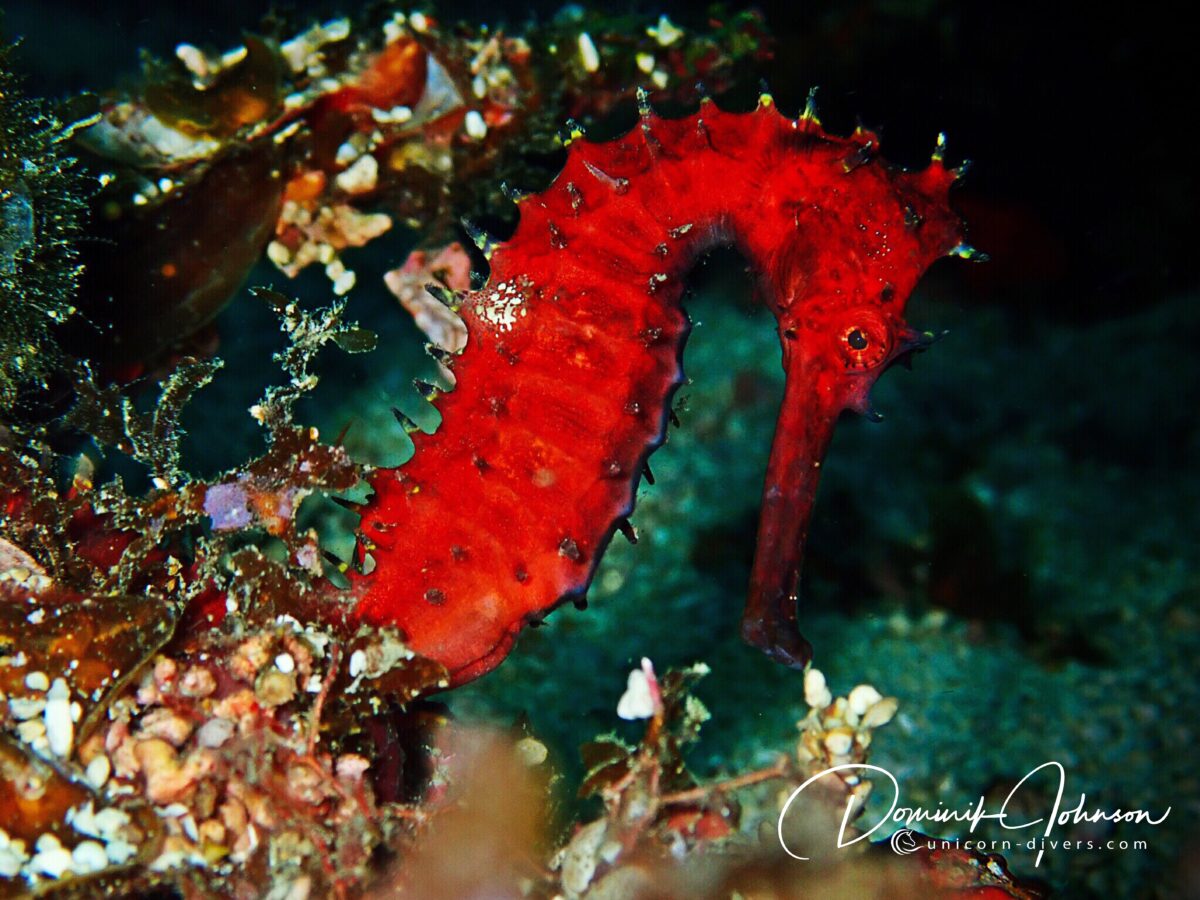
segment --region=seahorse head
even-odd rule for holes
[[[751,251],[766,258],[766,294],[778,320],[787,387],[777,426],[765,485],[757,551],[742,632],[746,639],[783,663],[802,667],[812,652],[795,627],[797,578],[822,459],[839,415],[849,409],[875,418],[868,395],[878,376],[894,362],[929,344],[933,336],[911,328],[904,319],[904,307],[921,274],[940,256],[973,254],[961,241],[961,226],[946,197],[958,173],[943,166],[940,140],[931,165],[917,173],[889,167],[875,156],[876,137],[863,129],[843,139],[813,129],[791,138],[790,157],[804,161],[800,165],[780,167],[763,191],[764,207],[773,209],[750,234]]]

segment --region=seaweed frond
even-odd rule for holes
[[[53,331],[76,312],[72,299],[81,273],[76,242],[88,192],[85,179],[63,145],[78,128],[94,121],[95,115],[80,115],[77,107],[90,105],[85,100],[55,111],[45,102],[26,97],[10,67],[13,47],[0,45],[0,412],[12,408],[22,388],[42,386],[63,358]]]

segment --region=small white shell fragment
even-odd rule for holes
[[[180,818],[180,823],[186,836],[195,843],[199,843],[199,832],[195,819],[190,813]]]
[[[882,695],[872,686],[867,684],[861,684],[853,688],[848,697],[849,708],[857,717],[861,717],[869,708],[882,699]]]
[[[869,708],[864,714],[860,722],[860,727],[865,729],[879,727],[891,721],[898,709],[898,700],[892,696],[880,700]]]
[[[38,671],[27,674],[24,680],[25,687],[30,690],[47,691],[50,686],[50,681],[45,672]]]
[[[406,21],[406,16],[400,12],[396,12],[389,21],[384,23],[383,30],[385,42],[392,43],[403,35],[404,31],[403,27]]]
[[[332,283],[334,293],[339,296],[343,296],[353,288],[356,282],[356,275],[354,271],[346,268],[340,259],[335,258],[325,265],[325,273]]]
[[[109,860],[104,846],[95,840],[85,840],[74,847],[71,853],[73,863],[72,868],[76,874],[85,875],[101,871],[109,867]]]
[[[413,116],[412,109],[407,106],[399,105],[393,107],[389,110],[372,109],[371,114],[374,121],[380,124],[402,124],[411,120]]]
[[[548,750],[545,744],[532,737],[526,737],[518,741],[515,748],[518,756],[522,763],[530,767],[538,766],[548,758]]]
[[[275,657],[275,667],[285,674],[295,671],[295,663],[294,659],[290,653],[284,652]]]
[[[356,677],[365,670],[367,662],[367,658],[365,653],[361,648],[353,652],[350,657],[348,667],[349,676]]]
[[[18,722],[16,730],[17,736],[20,741],[32,747],[36,750],[44,750],[48,745],[46,738],[46,731],[44,721],[36,719]]]
[[[674,25],[666,14],[661,14],[657,24],[646,28],[647,35],[655,39],[660,46],[669,46],[683,36],[683,30]]]
[[[93,818],[93,822],[97,832],[96,836],[108,842],[115,840],[119,835],[131,822],[129,814],[122,810],[115,808],[106,808],[95,814]]]
[[[266,255],[271,262],[278,266],[283,266],[288,264],[291,260],[292,254],[288,247],[279,241],[271,241],[267,247]]]
[[[207,59],[202,51],[193,45],[186,43],[179,43],[175,49],[175,55],[192,74],[199,78],[206,78],[210,73],[210,68]]]
[[[485,138],[488,132],[487,125],[479,111],[475,110],[469,110],[465,117],[464,124],[465,130],[468,136],[475,140],[481,140]]]
[[[588,32],[584,31],[579,34],[578,39],[578,46],[583,67],[587,72],[593,73],[599,70],[601,60],[597,47]]]
[[[378,162],[372,154],[364,153],[355,160],[347,169],[336,176],[335,181],[338,188],[348,194],[353,195],[367,193],[375,189],[378,178]]]
[[[21,873],[21,869],[28,860],[28,855],[25,850],[24,842],[20,840],[13,840],[4,830],[0,828],[0,877],[7,878],[15,878]]]
[[[48,832],[41,835],[35,843],[35,854],[28,864],[28,868],[37,874],[41,874],[56,879],[72,869],[73,861],[70,851],[66,850],[54,834]]]
[[[804,694],[807,705],[815,709],[822,709],[832,704],[832,696],[827,686],[825,677],[821,671],[815,668],[809,668],[806,672],[804,678]]]
[[[427,16],[421,12],[417,11],[410,14],[408,21],[412,29],[418,33],[425,33],[429,27],[429,22]]]
[[[98,791],[106,784],[111,773],[111,764],[107,756],[101,753],[89,762],[85,770],[85,779],[89,785]]]
[[[356,274],[352,271],[348,270],[333,280],[333,290],[336,295],[342,296],[349,292],[354,286],[356,282]]]
[[[97,838],[100,834],[95,823],[93,800],[89,800],[76,807],[69,809],[65,815],[65,822],[73,827],[76,832]]]
[[[37,852],[28,865],[33,872],[57,879],[73,868],[73,855],[59,844]]]
[[[305,71],[311,63],[318,62],[320,58],[318,52],[320,47],[325,44],[346,39],[350,32],[350,21],[343,18],[316,25],[282,44],[280,50],[285,60],[292,71],[297,73]]]
[[[655,57],[649,53],[641,52],[636,55],[635,59],[638,69],[645,74],[649,74],[654,70],[656,63]]]
[[[137,848],[132,844],[124,840],[115,840],[106,844],[105,848],[109,861],[114,865],[122,865],[126,863],[137,854]]]
[[[846,729],[837,729],[827,734],[824,740],[825,746],[832,756],[846,756],[850,751],[853,744],[853,735]]]
[[[72,718],[68,686],[63,679],[57,677],[50,689],[43,717],[50,750],[56,757],[64,758],[70,755],[73,746],[74,734],[74,722]]]
[[[627,680],[627,687],[617,706],[617,713],[620,718],[627,720],[647,719],[653,716],[655,711],[653,697],[647,675],[642,669],[638,668],[631,671]]]
[[[35,851],[42,852],[58,848],[62,846],[60,841],[57,836],[50,832],[46,832],[39,836],[35,843]]]
[[[335,160],[338,165],[347,166],[354,162],[360,155],[359,149],[349,142],[345,142],[339,146],[335,156]]]
[[[229,67],[237,64],[247,57],[249,50],[244,44],[223,53],[220,58],[220,66],[222,70]]]
[[[8,702],[11,715],[18,720],[25,720],[30,719],[41,714],[45,708],[46,701],[42,698],[11,697]]]

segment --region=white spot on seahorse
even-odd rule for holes
[[[477,310],[480,317],[495,328],[497,334],[510,331],[527,312],[525,291],[514,282],[504,281],[478,295]]]

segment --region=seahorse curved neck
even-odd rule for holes
[[[765,100],[755,112],[732,115],[707,102],[693,116],[667,121],[644,110],[640,123],[626,137],[607,143],[571,142],[563,171],[547,191],[520,200],[520,223],[511,240],[493,250],[488,285],[459,299],[469,345],[453,363],[457,387],[438,401],[444,422],[434,435],[415,435],[416,456],[402,468],[377,472],[363,518],[363,539],[376,563],[370,575],[356,577],[354,619],[402,628],[414,650],[443,662],[457,682],[488,671],[508,652],[519,629],[569,598],[583,596],[610,537],[631,512],[645,460],[663,441],[671,396],[682,380],[681,356],[689,325],[680,303],[686,275],[700,256],[715,245],[733,243],[745,257],[778,320],[788,381],[764,489],[758,548],[743,633],[785,664],[804,665],[810,652],[795,627],[795,583],[819,466],[836,417],[846,407],[862,406],[877,373],[912,337],[900,319],[904,301],[925,267],[957,245],[958,223],[944,200],[953,176],[938,161],[919,174],[892,170],[874,157],[875,136],[830,137],[810,118],[787,120]],[[886,354],[862,370],[857,343],[863,333],[891,341]]]

